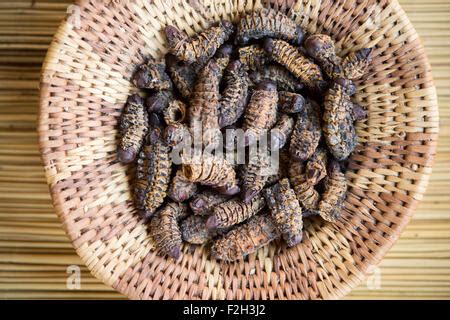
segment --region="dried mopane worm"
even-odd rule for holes
[[[273,186],[265,190],[264,195],[272,217],[288,246],[291,247],[301,242],[303,229],[302,213],[302,209],[299,202],[296,197],[294,190],[292,190],[288,179],[284,178]]]
[[[190,96],[194,87],[197,76],[197,74],[200,70],[199,65],[195,64],[188,64],[177,60],[175,56],[168,54],[166,57],[167,72],[168,72],[175,86],[178,90],[184,99],[189,99]]]
[[[320,108],[318,104],[309,99],[303,110],[296,114],[296,121],[292,132],[289,150],[291,155],[297,160],[304,161],[311,157],[315,151],[319,143],[321,136],[321,128],[319,110]]]
[[[274,127],[271,131],[271,146],[272,150],[277,150],[281,149],[285,146],[289,139],[294,127],[294,119],[288,115],[284,114],[280,114],[276,123]]]
[[[311,185],[315,185],[319,183],[327,174],[327,150],[323,147],[319,146],[316,150],[312,156],[308,161],[306,165],[306,177],[307,182]]]
[[[340,215],[340,211],[343,205],[346,196],[347,188],[347,181],[344,174],[341,171],[339,163],[333,159],[330,163],[328,170],[328,175],[325,179],[324,184],[324,190],[321,201],[319,203],[318,210],[321,217],[325,220],[330,222],[334,222],[338,219]]]
[[[211,216],[208,219],[206,224],[208,229],[225,228],[238,224],[246,220],[255,215],[265,206],[265,202],[262,196],[255,197],[247,203],[244,203],[241,199],[237,198],[232,199],[217,205],[213,208]]]
[[[279,65],[269,65],[256,71],[250,73],[249,77],[253,83],[258,84],[263,81],[268,80],[275,82],[277,86],[278,90],[293,92],[295,92],[303,89],[304,86],[296,79],[295,79],[287,69]]]
[[[162,90],[154,93],[148,96],[145,101],[146,106],[148,114],[149,113],[154,113],[152,112],[158,113],[162,112],[169,104],[174,98],[172,90]]]
[[[185,142],[188,143],[188,139],[189,139],[191,140],[190,133],[188,128],[186,124],[181,123],[173,123],[165,127],[163,134],[163,139],[167,145],[171,146],[172,147],[178,146]]]
[[[163,202],[166,195],[170,179],[171,171],[170,148],[160,139],[160,130],[155,128],[149,132],[144,146],[140,154],[137,162],[136,177],[134,185],[134,193],[136,206],[145,218],[151,217],[156,210]]]
[[[222,21],[216,26],[214,26],[209,29],[190,37],[185,33],[170,25],[166,26],[165,31],[166,37],[168,41],[170,52],[180,60],[190,64],[196,62],[205,62],[213,56],[218,48],[226,41],[234,31],[234,27],[232,23],[228,21]]]
[[[147,113],[144,108],[144,101],[139,95],[135,94],[130,96],[129,95],[127,102],[120,120],[119,128],[121,136],[118,151],[118,157],[119,161],[126,164],[134,161],[142,145],[144,138],[148,131],[148,118]]]
[[[366,74],[370,64],[372,60],[371,58],[372,48],[365,48],[349,53],[343,60],[342,65],[343,77],[347,79],[354,80],[358,79]]]
[[[305,168],[303,164],[299,161],[291,160],[288,170],[288,174],[290,182],[295,193],[296,197],[303,208],[309,211],[315,211],[317,210],[320,197],[319,193],[315,190],[313,185],[309,184],[305,173]]]
[[[254,71],[259,69],[263,66],[270,62],[270,57],[266,54],[265,50],[258,45],[255,44],[244,47],[239,48],[239,59],[242,63],[243,67],[246,71]]]
[[[301,53],[297,48],[282,40],[269,39],[264,40],[264,48],[271,58],[285,67],[295,76],[310,89],[321,92],[326,84],[323,78],[322,73],[318,65],[317,65]]]
[[[140,65],[134,74],[132,80],[133,84],[138,88],[143,89],[167,90],[172,88],[172,83],[169,77],[165,71],[165,63],[160,61],[157,62],[153,61],[149,61],[148,63]]]
[[[253,217],[243,224],[238,226],[223,236],[214,241],[211,250],[212,257],[223,261],[230,262],[238,260],[243,258],[249,254],[254,252],[258,249],[268,244],[272,241],[280,237],[279,231],[270,216],[265,214],[263,215],[258,215]]]
[[[178,202],[183,202],[187,200],[197,193],[197,185],[194,183],[187,180],[183,175],[181,170],[178,170],[175,176],[173,177],[168,190],[168,195],[173,201]]]
[[[219,87],[223,74],[225,68],[228,63],[232,50],[231,46],[225,45],[220,48],[216,57],[210,60],[199,74],[194,89],[190,103],[189,114],[189,126],[194,136],[197,136],[197,132],[202,131],[203,145],[215,145],[220,140],[219,111]]]
[[[342,59],[336,54],[335,49],[334,43],[330,36],[323,34],[316,34],[308,37],[305,41],[305,47],[308,54],[311,57],[317,62],[329,78],[333,79],[341,76],[342,72]]]
[[[263,81],[258,86],[252,95],[245,111],[243,124],[242,128],[245,132],[245,141],[246,145],[253,143],[254,140],[258,138],[275,124],[277,115],[277,111],[278,95],[276,87],[274,83],[269,81]]]
[[[252,12],[243,17],[238,23],[236,40],[238,43],[245,44],[254,39],[259,39],[269,37],[284,39],[298,45],[303,41],[304,34],[300,27],[296,25],[294,21],[279,11],[266,8],[263,8]]]
[[[179,221],[188,215],[187,205],[180,203],[174,203],[170,202],[165,205],[155,214],[150,223],[151,234],[158,249],[164,254],[166,254],[176,260],[181,256],[181,247],[182,243],[181,232],[179,226]]]
[[[353,116],[349,111],[353,106],[350,100],[350,96],[347,90],[348,89],[335,81],[328,90],[325,96],[324,102],[323,123],[323,130],[326,142],[330,151],[335,158],[340,161],[344,160],[348,157],[355,147],[357,143],[357,137],[353,122]]]
[[[250,202],[253,198],[259,194],[266,184],[269,177],[273,175],[270,165],[270,157],[267,153],[263,152],[256,152],[255,154],[250,156],[248,163],[243,167],[242,172],[242,192],[241,196],[244,202],[246,203]]]
[[[206,243],[214,237],[215,233],[214,231],[210,231],[206,226],[206,221],[207,217],[195,215],[192,215],[183,220],[180,227],[182,239],[188,243],[201,245]]]
[[[327,75],[332,79],[335,79],[341,77],[351,80],[355,80],[361,78],[366,73],[371,61],[370,57],[372,50],[371,48],[364,48],[350,53],[342,60],[336,53],[334,43],[330,36],[323,34],[316,34],[308,37],[305,42],[305,47],[308,53],[314,60],[318,62]]]
[[[249,81],[247,73],[243,68],[241,63],[238,59],[229,64],[226,70],[224,78],[226,86],[220,100],[220,107],[219,126],[222,128],[234,124],[243,114],[247,100]]]
[[[195,182],[207,186],[211,186],[222,193],[231,195],[239,192],[239,188],[237,184],[236,174],[232,166],[227,162],[225,158],[208,154],[204,154],[200,156],[195,156],[190,159],[185,160],[182,166],[182,170],[185,177],[191,182]]]
[[[285,91],[280,91],[279,94],[279,111],[287,114],[291,114],[300,112],[304,107],[306,102],[304,97],[301,95],[296,93]]]
[[[186,116],[186,106],[182,101],[178,100],[172,100],[168,105],[166,109],[164,109],[163,113],[164,119],[167,125],[177,124],[182,122],[185,120]]]
[[[211,209],[217,205],[226,201],[231,197],[211,191],[203,191],[193,197],[189,203],[189,205],[194,214],[203,216],[211,214]]]

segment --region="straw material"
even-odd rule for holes
[[[269,3],[257,1],[174,1],[172,6],[165,2],[131,1],[116,1],[106,7],[99,1],[80,1],[81,26],[73,26],[75,15],[69,15],[56,34],[44,64],[41,82],[41,108],[39,122],[39,142],[54,205],[77,252],[92,273],[106,284],[133,299],[335,299],[343,296],[362,281],[370,268],[378,263],[397,239],[410,218],[427,185],[436,150],[438,127],[437,97],[424,51],[416,32],[397,1],[273,1]],[[337,49],[344,53],[367,46],[375,46],[374,59],[368,78],[358,84],[357,101],[367,108],[370,117],[357,128],[361,145],[351,159],[347,176],[351,185],[341,220],[335,226],[315,218],[305,225],[305,236],[302,244],[289,250],[276,244],[261,249],[243,262],[227,264],[211,260],[205,248],[185,246],[183,258],[176,263],[156,255],[146,227],[138,217],[131,201],[130,188],[131,177],[127,176],[126,167],[116,161],[117,120],[127,96],[132,89],[129,80],[133,68],[147,56],[160,57],[167,49],[161,30],[166,23],[173,23],[191,34],[208,26],[208,21],[224,18],[236,19],[239,14],[268,4],[291,15],[307,32],[322,32],[330,34],[337,43]]]

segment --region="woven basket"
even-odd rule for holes
[[[94,275],[116,290],[134,299],[335,299],[343,296],[360,283],[398,238],[425,191],[435,155],[438,130],[438,111],[436,94],[426,56],[418,35],[396,0],[345,0],[253,1],[249,0],[133,1],[97,1],[91,0],[69,7],[68,16],[56,34],[44,64],[41,85],[40,146],[54,205],[77,252]],[[289,250],[277,243],[261,249],[244,261],[228,264],[211,260],[205,247],[183,246],[183,258],[177,262],[156,255],[147,227],[135,212],[130,192],[131,176],[127,168],[116,160],[117,121],[127,97],[133,89],[129,80],[134,67],[150,56],[157,58],[166,53],[166,45],[162,30],[167,23],[173,24],[191,34],[209,26],[211,22],[224,18],[234,20],[242,13],[263,6],[269,6],[287,13],[309,33],[321,32],[332,35],[340,55],[365,47],[375,46],[373,63],[367,79],[358,83],[356,101],[368,109],[368,119],[358,123],[359,146],[353,155],[346,173],[350,186],[342,217],[335,225],[316,218],[306,222],[303,243]]]

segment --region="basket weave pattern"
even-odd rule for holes
[[[77,252],[95,276],[132,299],[333,299],[341,297],[362,281],[371,267],[377,264],[397,239],[410,218],[427,185],[436,149],[438,126],[437,98],[428,63],[419,37],[396,0],[337,0],[269,1],[233,0],[148,1],[106,1],[79,1],[57,32],[44,64],[41,83],[40,146],[54,205]],[[270,6],[288,14],[309,33],[321,32],[331,35],[340,54],[366,47],[375,46],[373,62],[367,78],[359,82],[355,99],[368,110],[368,119],[358,123],[357,128],[360,144],[350,160],[347,176],[350,186],[342,217],[335,225],[316,219],[305,221],[304,241],[290,250],[277,242],[259,250],[244,261],[227,264],[210,259],[207,247],[184,246],[182,259],[177,262],[157,255],[146,226],[135,212],[130,191],[132,176],[129,169],[116,161],[117,121],[127,97],[133,89],[130,80],[134,67],[148,57],[160,58],[167,51],[162,29],[166,24],[171,23],[191,34],[209,26],[211,22],[226,18],[235,21],[240,14],[263,6]]]

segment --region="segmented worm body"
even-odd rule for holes
[[[272,82],[264,81],[259,84],[257,90],[254,91],[244,114],[244,120],[242,128],[245,132],[246,138],[246,145],[251,144],[274,125],[276,121],[277,113],[278,94],[275,86]]]
[[[170,179],[172,165],[169,154],[170,150],[168,146],[160,139],[160,129],[154,129],[148,134],[146,143],[139,155],[137,163],[136,177],[134,187],[134,193],[136,205],[142,215],[146,218],[150,218],[163,202],[166,195]]]
[[[313,155],[319,143],[321,136],[320,109],[319,105],[311,100],[305,106],[300,112],[296,114],[296,121],[291,136],[290,148],[289,151],[294,158],[300,161],[304,161]]]
[[[148,131],[148,118],[147,113],[144,107],[144,101],[139,95],[135,94],[129,97],[119,123],[119,128],[121,136],[118,151],[118,159],[123,163],[129,163],[135,160],[136,156],[141,148],[143,143],[144,138]]]
[[[173,177],[168,190],[168,195],[173,201],[178,202],[183,202],[195,195],[198,189],[196,184],[187,180],[183,175],[181,170],[178,170],[175,176]]]
[[[346,196],[347,186],[347,181],[344,174],[342,173],[338,161],[332,161],[328,169],[328,175],[325,179],[324,185],[324,189],[325,189],[318,207],[319,212],[321,217],[325,220],[330,222],[334,222],[338,219],[340,215],[340,211],[343,205]]]
[[[151,61],[149,62],[138,67],[138,68],[134,74],[132,80],[133,84],[138,88],[143,89],[164,90],[168,90],[172,88],[172,82],[170,78],[165,71],[165,63],[161,61]]]
[[[295,193],[296,197],[303,208],[309,211],[317,211],[320,196],[317,190],[315,190],[314,186],[308,183],[306,177],[304,165],[300,162],[292,160],[288,169],[288,174],[290,182]]]
[[[264,195],[268,206],[275,224],[276,224],[288,246],[291,247],[299,243],[302,238],[303,221],[302,220],[302,209],[296,197],[294,190],[292,190],[288,179],[284,178],[273,186],[265,190],[266,191]]]
[[[195,63],[205,62],[213,56],[217,50],[230,36],[234,30],[233,24],[228,21],[220,21],[217,26],[214,26],[202,32],[190,37],[185,33],[170,25],[166,26],[165,31],[171,53],[176,56],[180,60],[190,64]]]
[[[243,17],[238,24],[236,42],[243,44],[249,43],[248,42],[253,39],[259,39],[269,37],[278,38],[293,42],[298,45],[302,42],[304,35],[300,27],[295,24],[295,22],[281,12],[266,8],[263,8],[252,12]]]
[[[226,195],[221,194],[211,191],[202,191],[193,197],[189,203],[189,205],[194,214],[204,216],[210,214],[212,209],[217,205],[226,201],[230,199],[230,197]]]
[[[265,202],[263,197],[259,196],[252,198],[247,204],[238,198],[234,198],[223,203],[219,204],[213,208],[211,216],[207,219],[207,226],[209,229],[224,228],[230,227],[234,225],[238,224],[248,219],[256,214],[265,206]]]
[[[169,202],[160,209],[151,220],[150,225],[151,233],[157,248],[164,254],[167,254],[176,260],[180,257],[182,241],[179,225],[180,220],[187,216],[188,212],[185,204]]]
[[[323,129],[325,140],[332,155],[338,160],[344,160],[348,157],[355,147],[357,143],[357,135],[353,123],[354,120],[352,115],[349,111],[353,106],[347,89],[335,81],[325,94],[323,118]]]
[[[243,68],[239,60],[235,60],[228,65],[224,78],[226,85],[220,100],[220,109],[219,124],[221,128],[234,124],[239,118],[243,115],[247,100],[249,83],[249,79],[247,73]]]
[[[322,73],[318,65],[317,65],[301,53],[297,48],[282,40],[274,40],[269,38],[264,41],[264,48],[271,58],[285,67],[296,77],[310,89],[319,92],[323,90],[326,84],[323,78]]]
[[[258,84],[264,81],[271,81],[275,82],[278,89],[284,91],[295,92],[303,89],[304,86],[296,79],[290,73],[287,69],[279,65],[268,65],[263,68],[252,72],[248,75],[253,83]]]
[[[266,214],[262,215],[258,215],[253,217],[243,224],[238,226],[223,236],[215,240],[211,249],[211,254],[214,258],[228,262],[236,261],[243,258],[249,254],[254,252],[258,249],[268,244],[272,241],[280,237],[279,231],[274,223],[272,218]]]

